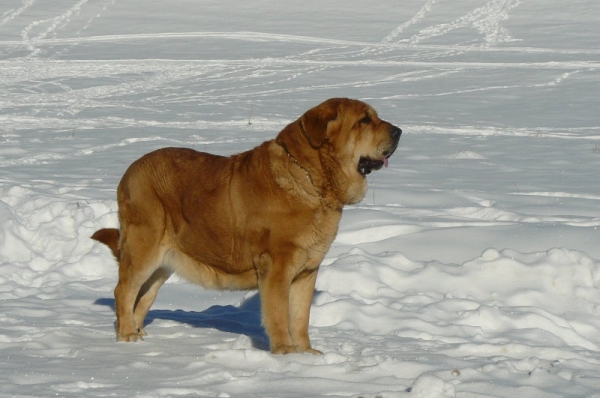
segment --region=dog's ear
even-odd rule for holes
[[[336,99],[331,99],[307,111],[299,120],[301,130],[313,148],[319,148],[327,138],[328,128],[329,122],[335,120],[338,115],[339,101]]]

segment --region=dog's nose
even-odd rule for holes
[[[391,127],[392,127],[389,132],[391,141],[390,143],[391,147],[390,148],[386,153],[386,157],[389,158],[395,151],[397,149],[402,131],[401,129],[397,127],[392,125]]]
[[[395,140],[399,140],[400,137],[402,133],[402,130],[399,128],[395,126],[394,125],[392,129],[390,132],[391,137]]]

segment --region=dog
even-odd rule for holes
[[[107,245],[119,263],[119,278],[115,289],[116,329],[118,341],[136,342],[146,336],[144,320],[160,288],[173,272],[206,288],[240,290],[258,288],[261,300],[262,323],[269,338],[271,353],[279,354],[304,352],[318,354],[311,346],[308,333],[309,316],[318,269],[337,233],[343,206],[361,201],[367,190],[366,175],[385,166],[398,145],[402,130],[380,118],[372,107],[360,101],[343,98],[332,98],[309,110],[282,130],[276,138],[246,152],[227,157],[181,148],[164,148],[144,155],[128,168],[117,187],[119,229],[108,228],[97,231],[91,238]]]

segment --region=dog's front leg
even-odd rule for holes
[[[261,300],[261,305],[263,325],[269,338],[271,352],[275,354],[285,354],[298,352],[298,348],[293,343],[289,326],[289,310],[290,288],[293,277],[291,266],[265,253],[260,256],[257,266],[259,291]]]
[[[298,275],[293,281],[291,285],[290,296],[290,331],[293,343],[297,347],[299,352],[305,352],[315,354],[322,354],[321,352],[312,348],[310,342],[308,333],[310,310],[312,304],[314,293],[314,288],[317,275],[318,267],[306,270]]]

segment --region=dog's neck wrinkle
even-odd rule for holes
[[[306,168],[299,164],[298,159],[291,154],[284,142],[278,142],[281,147],[282,145],[282,147],[290,160],[305,173],[307,178],[310,182],[316,189],[316,187],[310,175],[310,174]]]
[[[327,173],[323,165],[320,152],[324,150],[323,146],[317,149],[311,146],[308,142],[304,141],[306,137],[300,129],[299,122],[288,125],[278,136],[274,142],[281,147],[288,158],[294,164],[296,168],[307,176],[306,180],[310,186],[314,187],[314,192],[323,204],[329,208],[339,210],[344,204],[339,200],[335,189],[326,176]],[[297,156],[293,149],[299,146],[307,149],[308,153],[300,152],[301,156]],[[309,173],[309,169],[314,172]]]
[[[303,166],[299,161],[289,150],[286,144],[281,140],[276,140],[276,143],[282,147],[285,153],[289,160],[291,160],[294,165],[303,173],[304,173],[306,177],[306,181],[314,188],[314,192],[321,200],[324,199],[322,187],[316,184],[306,167]]]
[[[346,191],[345,185],[346,186],[348,182],[344,174],[339,172],[342,168],[342,165],[336,160],[335,156],[329,156],[321,157],[321,162],[323,165],[324,173],[328,174],[329,178],[325,178],[326,184],[327,185],[326,189],[335,199],[338,203],[337,206],[341,209],[344,205],[348,203],[344,194],[342,193]],[[330,151],[330,146],[326,143],[321,150],[326,151]]]

